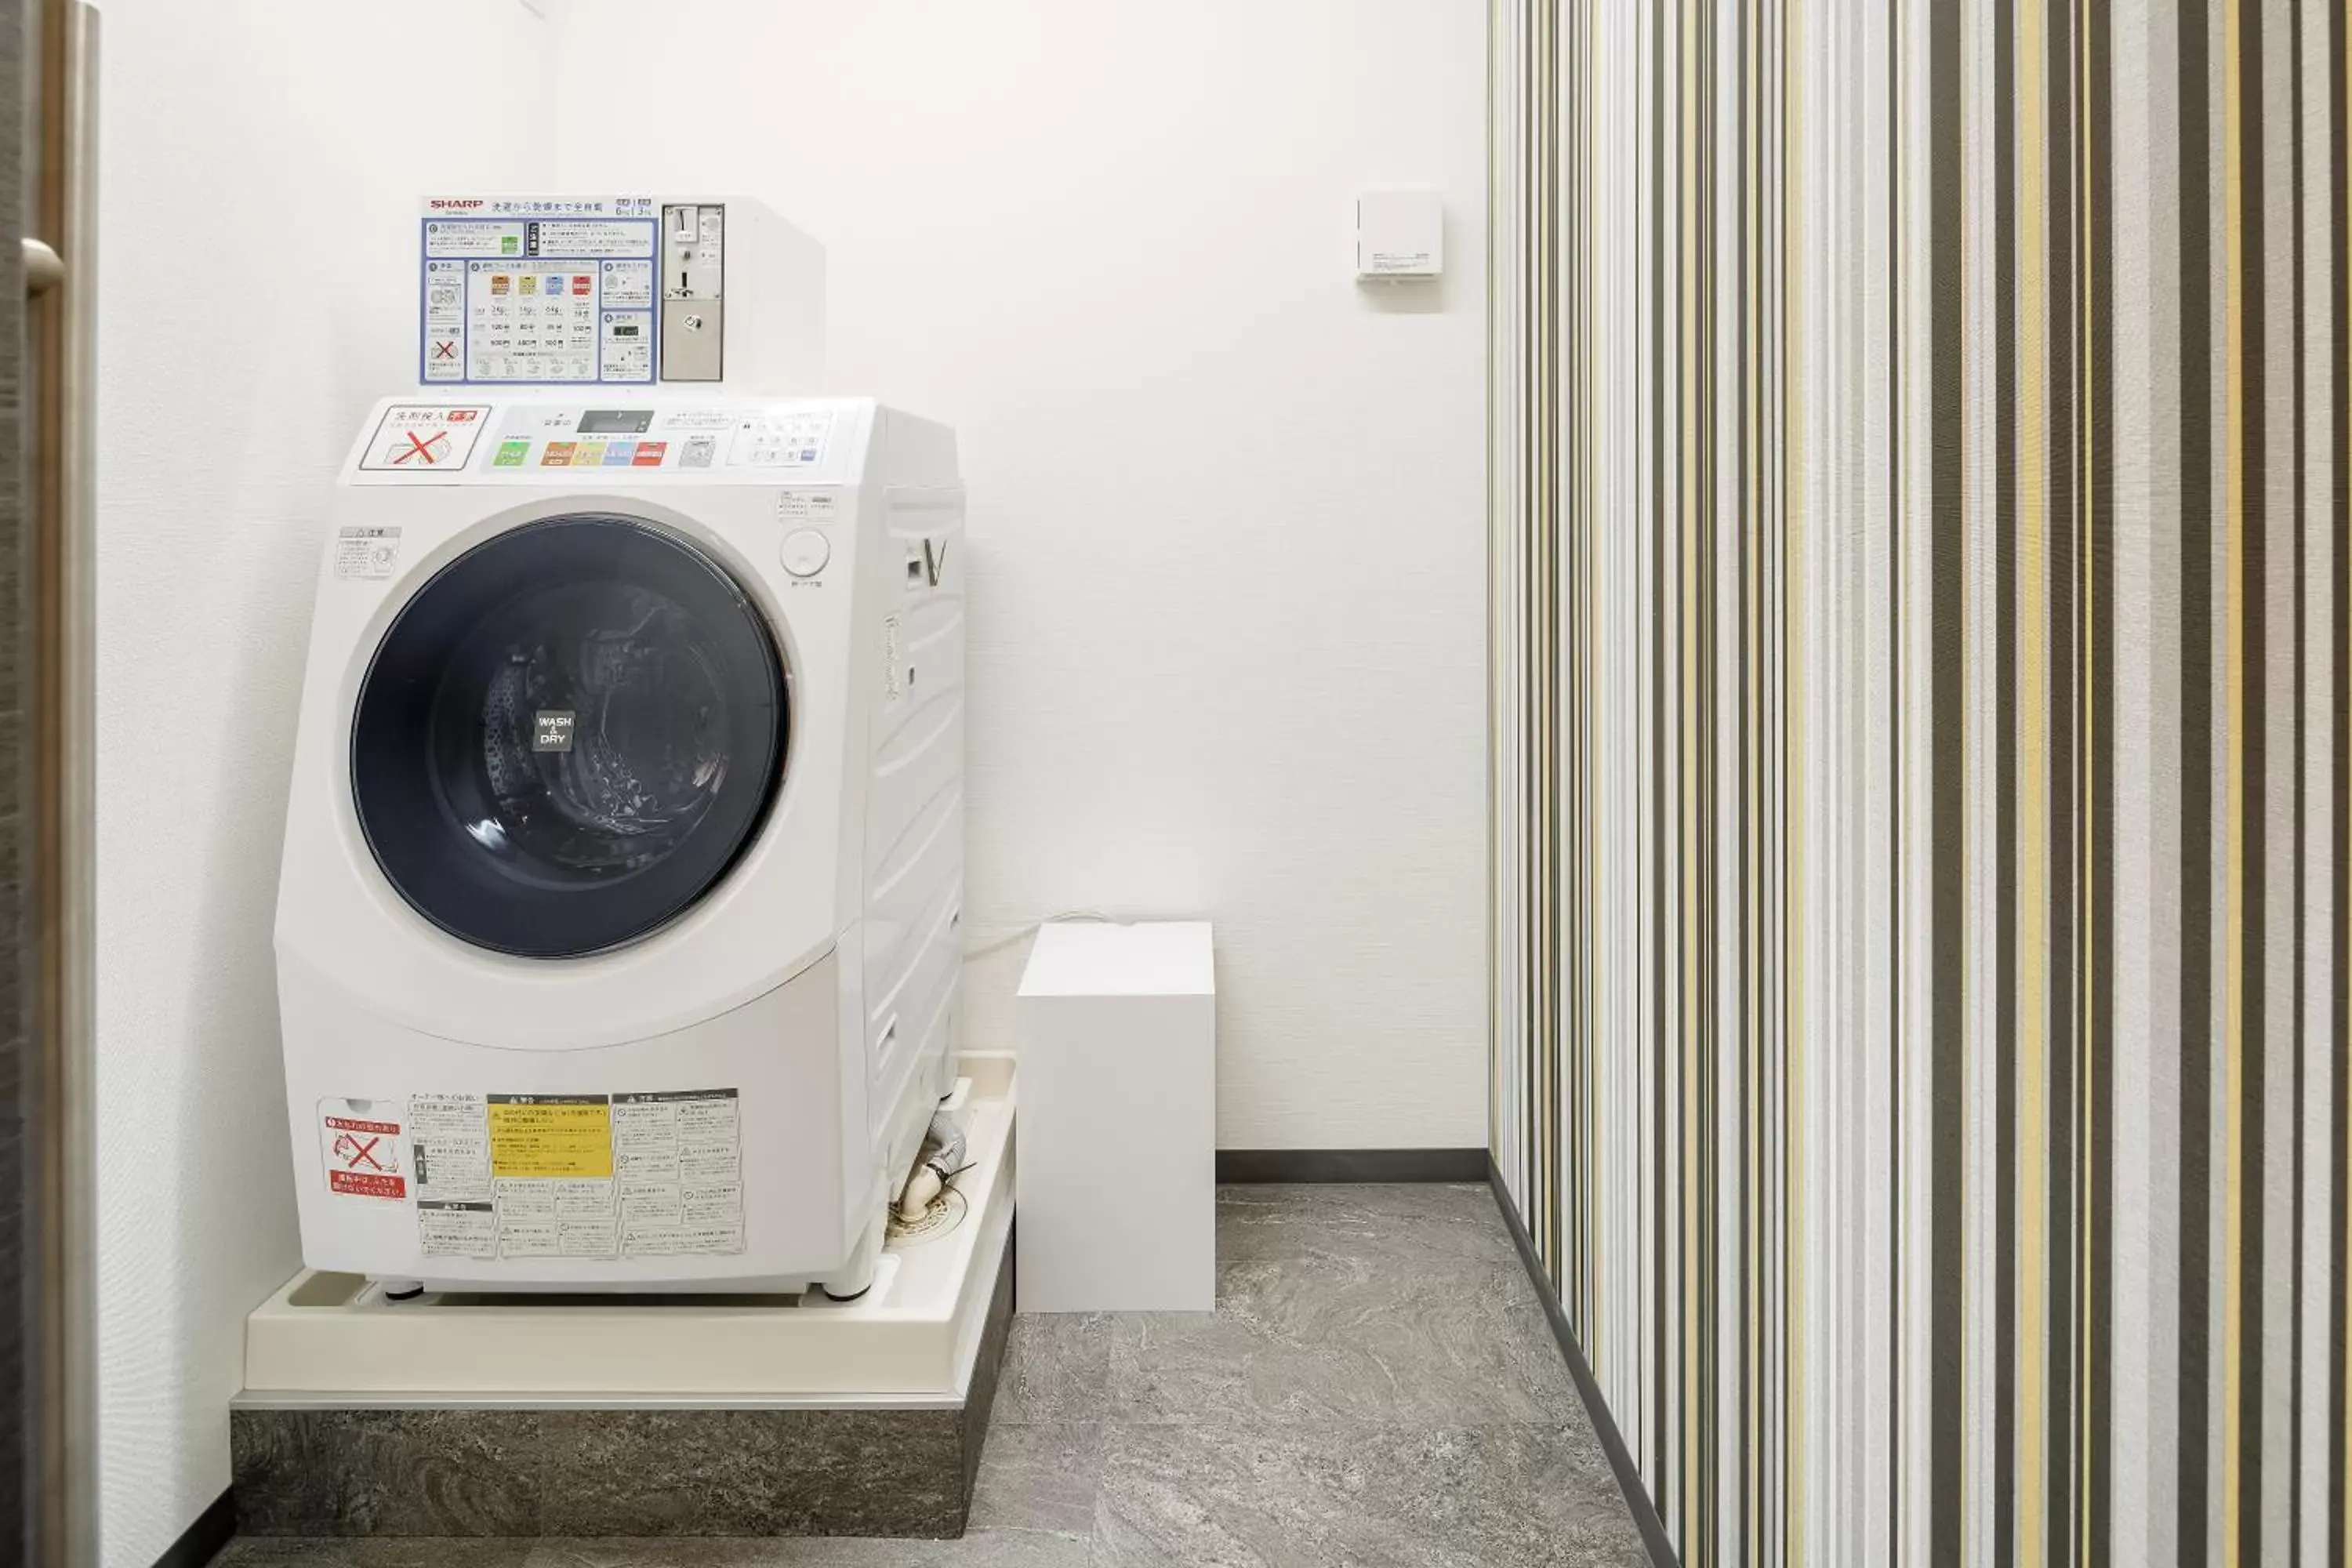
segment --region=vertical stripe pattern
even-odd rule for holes
[[[1671,1539],[1688,1565],[2343,1564],[2352,1533],[2352,330],[2351,34],[2342,0],[1895,0],[1858,6],[1821,0],[1491,0],[1490,465],[1494,1156]]]

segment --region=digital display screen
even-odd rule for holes
[[[586,410],[581,416],[577,428],[580,435],[643,434],[649,429],[654,412],[648,410]]]

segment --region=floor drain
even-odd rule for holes
[[[968,1211],[968,1202],[961,1192],[951,1186],[943,1189],[927,1208],[923,1215],[912,1221],[904,1220],[894,1208],[889,1218],[887,1239],[889,1244],[909,1246],[923,1244],[951,1233],[961,1224]]]

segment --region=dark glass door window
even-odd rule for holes
[[[446,931],[482,947],[530,957],[573,957],[626,943],[676,919],[719,882],[752,840],[780,783],[788,731],[782,662],[763,616],[726,570],[680,536],[646,521],[613,515],[572,515],[524,525],[480,544],[437,573],[404,606],[379,646],[360,692],[350,752],[357,816],[377,864],[411,907]]]

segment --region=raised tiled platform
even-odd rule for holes
[[[970,1168],[958,1184],[969,1206],[953,1233],[894,1249],[867,1300],[841,1307],[791,1300],[520,1302],[461,1297],[392,1305],[350,1276],[300,1275],[248,1322],[247,1385],[230,1415],[238,1528],[257,1536],[957,1536],[964,1528],[1013,1308],[1010,1061],[968,1056]]]
[[[236,1408],[231,1416],[238,1527],[248,1533],[299,1535],[960,1535],[964,1526],[1010,1317],[1012,1272],[1001,1265],[966,1399],[955,1406],[841,1408]]]

